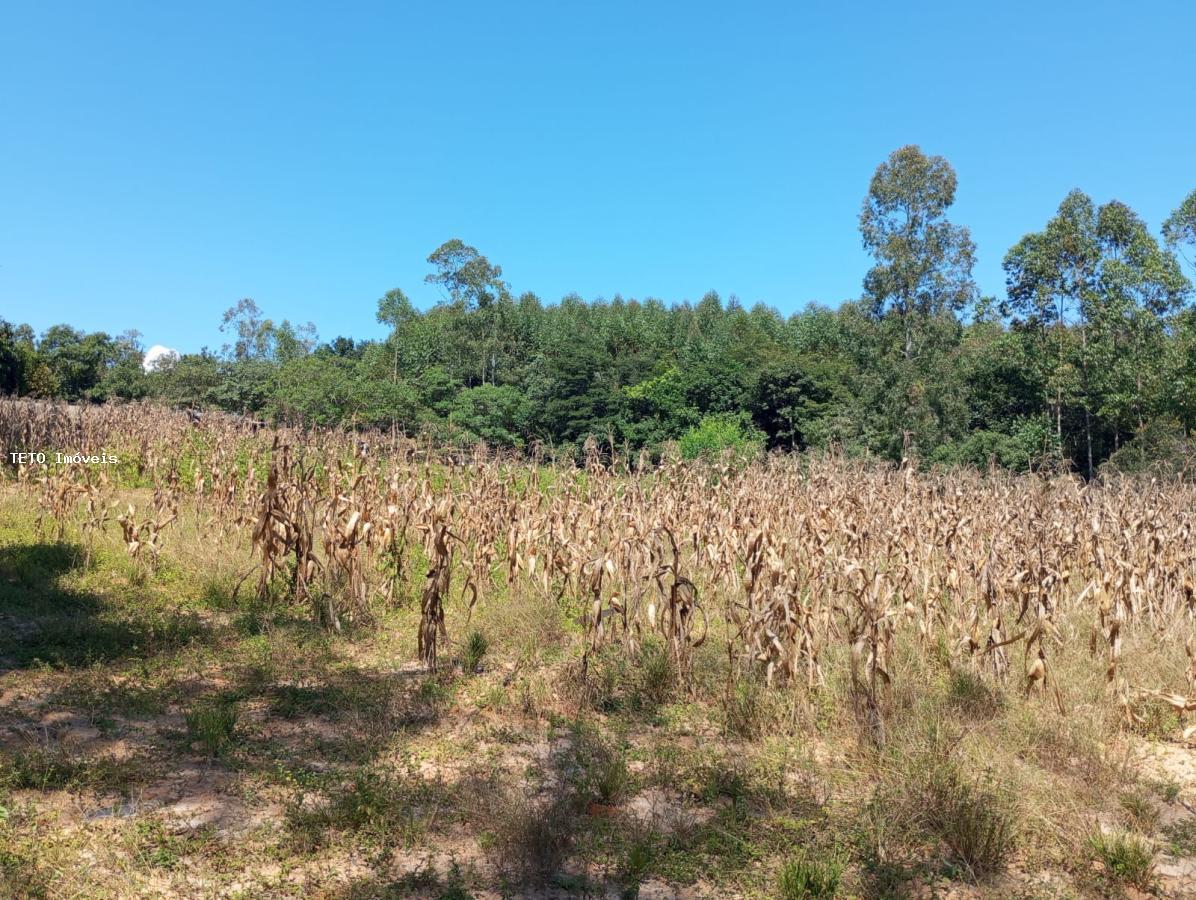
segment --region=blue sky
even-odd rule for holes
[[[248,295],[271,317],[315,322],[321,335],[376,336],[375,300],[390,287],[402,286],[421,307],[437,301],[424,258],[443,240],[458,236],[501,264],[512,287],[554,301],[567,293],[696,301],[709,288],[788,311],[858,296],[866,264],[855,221],[872,171],[893,148],[913,142],[952,161],[961,182],[952,219],[971,228],[979,249],[978,280],[988,294],[1002,291],[1001,256],[1019,236],[1042,225],[1071,187],[1129,203],[1155,228],[1196,184],[1196,103],[1192,67],[1196,2],[1041,2],[1036,3],[520,3],[11,3],[0,5],[0,314],[41,330],[57,321],[115,333],[135,326],[146,341],[188,350],[221,345],[220,312]]]

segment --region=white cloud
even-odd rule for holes
[[[143,367],[146,373],[167,365],[179,358],[178,350],[155,344],[145,352],[143,359]]]

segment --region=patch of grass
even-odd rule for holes
[[[1017,813],[1010,797],[987,775],[977,779],[967,779],[956,764],[946,764],[933,771],[924,793],[923,806],[926,822],[950,848],[954,857],[979,878],[1003,869],[1015,845],[1017,834]]]
[[[1098,832],[1089,837],[1089,848],[1093,856],[1102,866],[1107,877],[1115,881],[1145,890],[1149,889],[1153,878],[1153,850],[1145,839],[1129,832],[1112,832],[1107,834]]]
[[[473,894],[466,889],[460,864],[454,858],[451,862],[440,893],[437,900],[473,900]]]
[[[30,749],[10,755],[0,770],[0,779],[10,789],[56,790],[70,787],[85,773],[84,761],[59,747]]]
[[[1171,804],[1176,802],[1179,798],[1181,791],[1181,786],[1179,782],[1170,779],[1153,782],[1151,786],[1162,800],[1166,803]]]
[[[843,871],[843,865],[838,859],[818,860],[803,852],[786,862],[779,873],[777,884],[777,895],[780,900],[820,900],[837,896],[840,887]]]
[[[892,731],[890,743],[877,760],[882,763],[881,778],[862,816],[862,855],[872,878],[890,889],[935,860],[937,847],[946,846],[951,864],[975,881],[1004,869],[1020,837],[1021,808],[1014,791],[990,769],[979,769],[960,748],[966,732],[932,717],[941,706],[910,707],[914,717],[907,728]]]
[[[899,809],[899,802],[879,791],[863,809],[859,826],[856,832],[857,855],[861,863],[861,871],[871,897],[899,897],[906,895],[905,885],[917,875],[918,864],[903,849],[908,837],[906,818]]]
[[[43,791],[91,789],[96,790],[124,789],[131,785],[139,760],[116,760],[109,757],[88,757],[61,746],[57,746],[37,747],[0,756],[0,785],[10,790],[26,789]]]
[[[630,657],[620,646],[606,645],[593,654],[589,662],[588,680],[584,687],[586,701],[599,712],[615,712],[626,711],[650,714],[673,697],[676,680],[676,670],[665,643],[653,636],[646,639],[635,657]]]
[[[489,640],[483,632],[475,630],[469,633],[462,648],[461,663],[462,669],[468,676],[478,672],[489,649]]]
[[[311,686],[282,684],[271,686],[269,693],[271,714],[287,720],[292,720],[308,716],[332,715],[344,710],[344,697],[340,692],[325,685]]]
[[[1153,697],[1146,697],[1139,700],[1134,704],[1132,730],[1145,737],[1157,740],[1163,740],[1173,737],[1181,728],[1181,722],[1178,712],[1163,700]]]
[[[417,691],[417,699],[432,708],[437,709],[447,706],[451,703],[455,695],[455,685],[450,679],[437,675],[426,678],[421,682]]]
[[[40,900],[50,895],[51,874],[40,865],[30,849],[13,844],[0,838],[0,895],[25,900]]]
[[[416,847],[439,816],[450,804],[451,798],[441,784],[421,778],[409,761],[402,771],[394,771],[378,767],[358,769],[346,785],[337,788],[330,799],[314,807],[293,806],[288,812],[287,818],[292,835],[301,847],[311,849],[322,845],[328,832],[333,831],[356,835],[382,847],[402,846],[408,848]]]
[[[186,714],[186,724],[190,740],[194,743],[198,743],[204,752],[213,756],[218,756],[226,752],[233,744],[238,715],[237,699],[230,695],[222,694],[211,697],[200,698]]]
[[[570,789],[575,793],[578,807],[593,802],[608,804],[617,803],[629,793],[631,776],[623,749],[594,730],[578,723],[573,726],[568,745],[558,760]]]
[[[169,688],[135,682],[130,678],[117,681],[100,668],[94,677],[78,677],[51,696],[50,703],[85,709],[93,720],[100,716],[116,715],[139,718],[161,715],[167,709],[170,693]]]
[[[560,793],[540,802],[517,790],[496,793],[492,800],[489,811],[490,828],[483,842],[493,865],[509,880],[513,879],[518,884],[542,884],[559,871],[575,841],[580,820],[573,798]]]
[[[1148,834],[1152,833],[1157,829],[1160,816],[1160,811],[1154,800],[1145,794],[1136,791],[1124,792],[1119,799],[1128,825],[1134,830]]]
[[[176,869],[185,856],[202,850],[212,840],[209,831],[192,834],[177,834],[170,831],[160,819],[149,818],[136,821],[130,840],[130,848],[137,863],[148,868],[170,870]]]
[[[56,615],[39,620],[37,631],[18,641],[11,653],[18,665],[24,667],[40,661],[56,668],[72,668],[123,659],[146,659],[160,654],[177,652],[207,633],[194,613],[165,613],[157,611],[141,611],[135,617],[109,611],[102,614],[72,616]]]
[[[649,829],[641,827],[634,830],[629,836],[623,851],[619,867],[619,879],[623,886],[619,896],[624,900],[638,900],[641,885],[650,873],[658,852],[659,837]]]
[[[665,644],[658,639],[654,638],[645,641],[641,648],[638,660],[638,676],[636,680],[633,705],[642,709],[654,709],[667,702],[673,694],[676,681],[675,667]]]
[[[764,685],[758,678],[746,677],[737,680],[728,694],[723,707],[725,731],[729,734],[751,740],[758,738],[765,732],[768,723],[770,710]]]
[[[992,687],[979,676],[966,670],[956,670],[951,673],[947,686],[947,701],[950,706],[967,716],[974,718],[991,718],[1001,710],[1001,697]]]
[[[1196,855],[1196,817],[1189,816],[1171,823],[1163,828],[1163,834],[1167,842],[1168,852],[1175,856],[1191,856]]]

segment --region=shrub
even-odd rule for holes
[[[1196,448],[1180,423],[1174,420],[1162,419],[1148,422],[1142,430],[1109,457],[1101,467],[1102,474],[1147,474],[1169,476],[1190,471]]]
[[[763,444],[763,435],[748,423],[745,414],[719,414],[705,416],[698,424],[684,433],[679,440],[679,448],[683,459],[691,460],[704,456],[716,456],[727,450],[746,456],[758,453]]]

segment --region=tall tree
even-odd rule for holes
[[[918,146],[909,145],[894,151],[873,175],[858,222],[864,246],[876,260],[864,279],[864,292],[876,316],[891,312],[900,319],[904,333],[903,354],[908,359],[915,354],[921,323],[945,311],[959,312],[976,298],[976,287],[972,277],[975,247],[967,229],[948,222],[945,213],[954,202],[957,179],[952,166],[941,156],[926,156]]]
[[[1115,446],[1121,432],[1138,431],[1157,413],[1164,394],[1162,382],[1166,332],[1190,290],[1174,255],[1161,247],[1140,218],[1126,204],[1113,200],[1098,211],[1096,235],[1100,256],[1096,288],[1087,300],[1085,319],[1092,324],[1088,346],[1091,369],[1098,383],[1101,413],[1112,424]]]
[[[869,445],[891,458],[924,454],[962,425],[957,408],[960,399],[952,381],[953,357],[961,336],[957,313],[975,301],[977,291],[972,276],[975,248],[967,228],[952,224],[945,215],[955,199],[956,175],[949,163],[940,156],[928,156],[912,144],[894,151],[874,174],[858,220],[864,246],[876,261],[864,278],[864,306],[877,326],[868,330],[873,358],[867,362],[867,394],[875,399],[868,412]]]
[[[401,332],[416,316],[416,311],[405,293],[399,287],[389,291],[378,301],[376,317],[379,323],[390,325],[391,331],[389,339],[393,353],[392,382],[398,382],[399,357]]]
[[[475,248],[455,238],[447,241],[430,254],[427,261],[437,270],[425,277],[425,282],[442,286],[453,305],[462,307],[462,312],[475,312],[473,316],[461,317],[458,321],[468,329],[470,339],[475,345],[475,358],[479,360],[479,381],[486,384],[488,368],[491,382],[495,380],[497,361],[498,327],[501,317],[495,307],[501,300],[510,305],[509,288],[503,279],[501,267],[493,264]]]
[[[430,254],[427,260],[437,270],[424,278],[427,283],[440,285],[447,292],[450,300],[464,303],[471,308],[487,306],[508,288],[502,280],[502,268],[493,264],[474,247],[464,244],[460,239],[454,238],[445,242]]]
[[[1006,274],[1008,301],[1004,310],[1037,329],[1045,343],[1053,327],[1054,358],[1045,363],[1047,389],[1052,396],[1057,441],[1062,447],[1065,400],[1084,394],[1084,413],[1089,475],[1093,471],[1091,457],[1091,415],[1082,371],[1083,354],[1079,365],[1070,350],[1069,316],[1078,320],[1084,341],[1086,298],[1094,291],[1100,253],[1097,238],[1097,220],[1095,206],[1088,195],[1074,189],[1064,199],[1043,231],[1026,235],[1007,254],[1003,263]]]
[[[1196,190],[1193,190],[1163,224],[1163,236],[1168,247],[1182,256],[1195,275],[1196,273]]]

